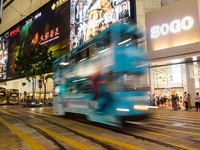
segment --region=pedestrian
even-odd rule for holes
[[[176,110],[178,109],[177,104],[176,96],[175,95],[171,95],[172,97],[172,107],[175,111]]]
[[[158,107],[160,105],[160,101],[158,96],[156,96],[157,104]]]
[[[163,108],[164,99],[163,95],[160,100],[161,105]]]
[[[185,110],[189,109],[188,108],[188,104],[187,99],[188,96],[186,91],[184,94],[183,100],[185,105]]]
[[[188,105],[188,109],[191,109],[191,103],[192,99],[189,93],[188,92],[187,101]]]
[[[181,109],[179,101],[181,100],[179,100],[179,96],[180,95],[176,94],[176,98],[178,109]]]
[[[200,111],[200,99],[198,91],[196,94],[195,101],[196,111]]]
[[[156,100],[155,94],[153,94],[152,99],[152,106],[155,106],[155,100],[156,102],[155,98]]]

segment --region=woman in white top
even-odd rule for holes
[[[198,91],[196,94],[195,101],[196,111],[198,111],[199,110],[200,112],[200,99]]]

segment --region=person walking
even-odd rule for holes
[[[191,109],[191,103],[192,99],[189,93],[188,92],[187,101],[188,105],[188,109]]]
[[[175,95],[172,95],[172,107],[175,111],[176,110],[178,109],[177,104],[177,100]]]
[[[160,101],[158,96],[156,96],[157,106],[161,105],[160,104]]]
[[[200,111],[200,99],[198,91],[196,94],[195,101],[196,111]]]
[[[179,96],[180,95],[176,94],[176,98],[177,104],[178,109],[181,109],[180,104]]]
[[[188,104],[187,99],[188,96],[186,91],[184,94],[183,100],[185,105],[185,110],[189,109],[188,108]]]

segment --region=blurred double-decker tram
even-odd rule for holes
[[[105,124],[118,127],[121,127],[124,121],[138,121],[148,117],[150,112],[149,110],[147,94],[148,94],[150,89],[148,84],[147,73],[148,68],[145,64],[148,60],[144,50],[138,47],[135,41],[142,36],[142,34],[135,25],[130,23],[131,24],[115,24],[110,27],[63,56],[53,62],[54,82],[54,113],[64,115],[67,113],[73,113],[85,115],[88,120]]]

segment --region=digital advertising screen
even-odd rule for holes
[[[1,36],[0,37],[0,80],[5,80],[7,77],[7,70],[8,54],[8,50],[9,38],[9,34],[8,32],[6,33]]]
[[[8,58],[7,79],[12,79],[17,77],[14,71],[15,67],[16,67],[15,62],[16,58],[32,48],[33,48],[34,44],[39,43],[39,44],[47,46],[49,51],[53,51],[53,56],[57,58],[61,57],[63,55],[68,52],[70,47],[70,43],[69,36],[70,32],[69,27],[70,29],[69,16],[70,12],[69,7],[69,1],[65,0],[61,1],[59,1],[55,3],[50,3],[44,7],[35,12],[14,27],[10,30],[9,31],[9,45],[7,45],[8,52],[9,54]]]
[[[70,49],[72,50],[83,43],[109,27],[113,24],[117,22],[124,22],[128,18],[131,16],[130,5],[130,1],[128,0],[76,0],[71,0],[70,19]]]

